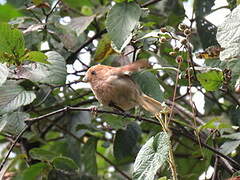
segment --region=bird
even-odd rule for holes
[[[120,67],[115,67],[104,65],[95,65],[89,68],[86,73],[83,79],[84,82],[89,82],[92,90],[97,100],[104,106],[109,106],[119,110],[125,112],[135,107],[140,105],[144,109],[149,112],[153,114],[158,113],[162,111],[164,107],[162,103],[150,97],[143,93],[139,86],[131,77],[134,72],[138,72],[142,70],[151,67],[147,60],[138,60],[130,64]]]

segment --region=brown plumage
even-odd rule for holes
[[[131,75],[133,73],[141,70],[150,66],[147,61],[143,60],[139,60],[131,64],[121,67],[114,67],[103,65],[95,65],[88,69],[84,78],[85,82],[90,82],[92,90],[98,101],[105,106],[112,106],[117,107],[125,111],[139,105],[143,107],[146,110],[154,114],[160,112],[163,108],[160,102],[148,96],[143,93],[138,85],[132,80]]]

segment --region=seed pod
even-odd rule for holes
[[[168,55],[172,56],[176,56],[178,54],[174,51],[168,53],[170,54]]]
[[[180,44],[186,45],[188,42],[189,41],[185,38],[180,41],[182,43]]]
[[[161,42],[159,43],[163,43],[167,42],[167,38],[165,37],[161,37],[159,41]]]
[[[187,28],[189,27],[185,24],[181,23],[178,25],[178,29],[181,31],[183,31]]]
[[[177,56],[176,59],[177,64],[178,63],[182,63],[183,61],[183,60],[182,56]]]
[[[163,34],[164,33],[168,32],[166,28],[167,27],[164,27],[160,28],[160,30]]]
[[[179,50],[178,46],[177,48],[176,46],[173,50],[176,52],[180,51]]]
[[[191,34],[191,30],[188,28],[184,30],[184,34],[185,36],[189,36]]]

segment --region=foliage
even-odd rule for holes
[[[181,179],[188,180],[197,179],[211,167],[215,168],[209,179],[224,179],[236,176],[240,170],[239,148],[240,142],[239,126],[240,122],[239,100],[240,84],[239,44],[240,40],[239,22],[240,6],[238,0],[228,0],[230,13],[218,28],[206,18],[214,11],[215,0],[195,0],[193,4],[186,0],[48,0],[8,0],[0,6],[0,138],[2,145],[0,149],[1,154],[0,179],[28,180],[37,179],[62,180],[128,179],[144,180],[165,179]],[[82,80],[88,67],[99,63],[112,66],[122,66],[139,59],[148,59],[152,66],[144,71],[132,74],[132,79],[137,83],[144,93],[161,102],[165,101],[166,111],[154,116],[137,107],[125,113],[103,108],[94,108],[98,103],[88,85]],[[183,3],[191,3],[194,14],[184,19],[186,13]],[[177,175],[173,173],[173,169],[177,170]]]

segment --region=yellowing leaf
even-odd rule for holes
[[[99,44],[98,44],[94,58],[94,61],[98,62],[102,62],[104,60],[112,54],[116,53],[114,49],[113,49],[111,45],[111,41],[108,35],[106,33],[99,42]]]

